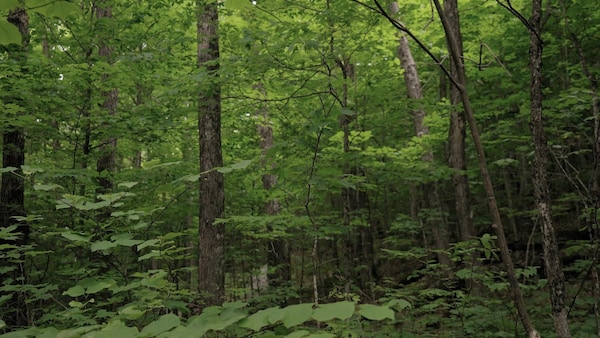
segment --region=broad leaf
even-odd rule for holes
[[[63,19],[70,15],[80,12],[80,7],[76,4],[72,2],[66,1],[59,1],[37,0],[26,0],[26,7],[28,12],[32,12],[41,14],[48,17],[55,17]]]
[[[91,238],[91,236],[85,237],[82,236],[71,232],[64,232],[60,234],[62,235],[62,236],[72,241],[77,242],[89,242]]]
[[[374,320],[379,321],[385,319],[394,319],[394,311],[389,308],[390,307],[385,306],[381,306],[369,304],[363,304],[359,306],[359,314],[366,318],[370,320]]]
[[[310,319],[313,312],[313,305],[315,304],[310,303],[301,304],[293,305],[287,307],[282,310],[284,310],[283,323],[286,328],[289,328],[301,324]]]
[[[85,289],[80,285],[76,285],[63,292],[63,295],[67,295],[73,297],[77,297],[82,295],[85,293]]]
[[[142,337],[154,337],[162,333],[170,330],[180,325],[180,320],[176,315],[172,314],[167,314],[162,316],[157,320],[144,327],[139,336]]]
[[[354,302],[347,301],[338,302],[329,304],[320,304],[314,311],[312,317],[314,319],[322,322],[331,320],[335,318],[338,318],[342,320],[349,318],[354,314],[355,306]]]
[[[116,247],[117,245],[117,243],[116,242],[106,241],[96,241],[98,242],[93,242],[91,245],[91,251],[93,252],[103,250],[105,250]]]
[[[19,31],[15,26],[4,19],[0,19],[0,45],[17,44],[21,44],[21,35]],[[3,170],[8,168],[2,168]]]

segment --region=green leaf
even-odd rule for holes
[[[10,23],[3,18],[0,22],[0,45],[17,44],[21,44],[21,35],[17,27]],[[9,169],[7,168],[2,168],[2,170]]]
[[[305,330],[298,330],[300,331],[296,331],[285,336],[285,338],[300,338],[308,336],[310,333],[309,331]]]
[[[16,167],[8,166],[9,167],[0,168],[0,173],[13,172],[17,170],[17,168]],[[1,25],[0,25],[0,33],[2,33],[1,28],[2,30]],[[0,24],[3,22],[1,21],[0,21]],[[3,38],[1,37],[0,37],[1,40]],[[0,43],[1,45],[1,41],[0,39]],[[12,27],[12,24],[11,25]]]
[[[117,243],[116,242],[104,241],[96,241],[98,242],[93,242],[91,245],[91,251],[93,252],[103,250],[105,250],[116,247],[117,245]]]
[[[227,8],[237,10],[244,10],[251,5],[251,1],[247,0],[226,0],[225,5]]]
[[[159,240],[157,239],[151,239],[142,243],[137,246],[137,250],[139,251],[149,246],[153,246],[158,243],[159,243]]]
[[[39,168],[30,166],[28,165],[21,165],[21,169],[25,175],[30,175],[41,172],[44,172],[44,169]]]
[[[138,182],[122,182],[118,184],[118,187],[127,187],[125,188],[130,189],[134,186],[138,184]]]
[[[72,241],[77,242],[89,242],[91,238],[91,236],[85,237],[82,236],[71,232],[64,232],[60,234],[62,235],[62,236]]]
[[[127,239],[120,239],[115,241],[115,243],[122,246],[133,247],[131,246],[137,245],[143,242],[144,241],[139,240]]]
[[[33,187],[35,191],[49,191],[57,189],[64,189],[63,187],[57,184],[52,184],[44,185],[38,184],[40,185],[34,185]]]
[[[138,261],[146,260],[151,258],[160,256],[160,252],[158,251],[153,251],[149,253],[142,256],[138,257]]]
[[[305,303],[303,304],[292,305],[282,309],[284,310],[283,323],[286,328],[289,328],[303,323],[308,320],[311,316],[313,311],[313,303]]]
[[[137,329],[133,327],[127,327],[124,323],[117,319],[110,322],[103,328],[101,330],[97,331],[90,332],[82,336],[82,338],[102,338],[106,337],[115,338],[124,338],[137,337],[138,333]]]
[[[63,292],[63,295],[67,295],[73,297],[77,297],[82,295],[85,293],[85,289],[80,285],[76,285]]]
[[[3,0],[1,1],[0,2],[0,10],[10,10],[15,8],[19,6],[20,5],[20,1],[18,0]]]
[[[119,311],[119,314],[128,319],[133,320],[137,319],[144,315],[145,312],[139,309],[134,305],[130,305]]]
[[[254,331],[259,331],[263,327],[273,323],[270,319],[272,316],[278,312],[282,313],[284,311],[278,307],[274,307],[262,310],[261,310],[251,315],[241,322],[240,326],[250,329]]]
[[[107,288],[111,287],[111,284],[108,283],[103,281],[95,281],[97,282],[86,287],[86,294],[92,294],[97,293]]]
[[[253,160],[243,160],[243,161],[236,163],[232,165],[231,164],[231,168],[235,170],[242,169],[246,168],[252,161]]]
[[[76,4],[72,2],[66,1],[59,1],[37,0],[27,0],[26,5],[27,11],[41,14],[48,17],[55,17],[63,19],[70,15],[80,12],[80,7]]]
[[[6,323],[2,320],[0,318],[0,329],[1,329],[6,326]]]
[[[381,306],[369,304],[363,304],[359,306],[359,314],[366,318],[370,320],[374,320],[379,321],[385,319],[394,319],[394,311],[389,308],[390,307],[385,306]]]
[[[346,301],[339,302],[328,304],[321,304],[313,311],[312,318],[318,321],[324,322],[337,318],[344,320],[351,317],[354,314],[355,306],[354,302]]]
[[[157,320],[144,327],[140,334],[141,337],[154,337],[162,333],[170,330],[180,325],[180,320],[176,315],[172,314],[167,314],[162,316]]]

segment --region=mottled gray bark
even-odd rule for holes
[[[565,278],[562,270],[560,256],[554,228],[551,206],[551,199],[547,174],[548,150],[543,121],[543,95],[542,72],[542,55],[543,51],[541,38],[541,10],[542,0],[532,0],[532,13],[529,21],[530,29],[530,40],[529,61],[531,76],[531,89],[530,93],[531,109],[530,125],[534,147],[533,175],[534,195],[541,226],[545,269],[549,287],[552,307],[552,315],[557,336],[561,338],[571,337],[568,324],[568,310],[566,305],[567,297],[565,287]]]

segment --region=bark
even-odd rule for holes
[[[508,280],[511,288],[512,295],[522,323],[527,333],[530,338],[540,337],[539,333],[535,329],[528,315],[527,310],[519,284],[515,273],[512,258],[507,243],[502,222],[499,211],[492,182],[487,165],[485,154],[471,104],[469,94],[466,88],[467,83],[466,76],[460,53],[460,47],[456,39],[455,32],[448,21],[439,0],[433,0],[434,4],[442,22],[447,39],[450,53],[453,61],[458,66],[458,70],[453,82],[455,83],[461,94],[461,98],[465,115],[471,134],[474,143],[484,189],[487,196],[488,208],[490,212],[492,220],[492,226],[497,237],[498,245],[506,271]]]
[[[198,120],[200,159],[200,176],[199,190],[200,196],[198,282],[199,291],[205,296],[203,306],[220,305],[225,299],[224,249],[224,241],[225,227],[224,223],[215,224],[216,220],[224,217],[224,178],[222,174],[214,169],[223,166],[221,143],[221,101],[220,85],[218,81],[219,58],[218,19],[218,2],[197,0],[197,31],[198,46],[197,55],[197,66],[201,72],[207,72],[209,76],[209,84],[203,83],[198,98]]]
[[[268,251],[267,264],[275,270],[267,275],[268,286],[277,287],[284,285],[291,279],[290,262],[290,251],[288,241],[284,238],[272,238],[268,244]],[[264,105],[259,108],[257,113],[260,121],[257,125],[257,130],[260,138],[261,158],[261,164],[264,170],[272,170],[276,168],[276,163],[269,163],[268,152],[273,146],[273,130],[270,123],[268,107]],[[277,185],[277,175],[266,172],[262,176],[263,188],[268,192]],[[273,216],[279,214],[280,208],[278,199],[274,198],[269,198],[264,207],[266,214]],[[259,91],[262,96],[266,99],[266,92],[262,84],[255,84],[255,89]],[[268,231],[273,232],[270,226]]]
[[[25,162],[25,134],[23,128],[8,124],[3,131],[2,156],[2,168],[12,167],[17,168],[12,172],[6,172],[2,173],[0,189],[0,227],[7,227],[16,226],[16,232],[22,233],[18,239],[10,244],[21,246],[27,244],[30,230],[27,224],[14,218],[20,216],[25,216],[24,197],[24,179],[21,167]],[[22,37],[22,45],[10,45],[8,50],[10,58],[21,68],[28,59],[29,31],[28,13],[22,7],[9,12],[7,20],[17,27]],[[15,291],[7,302],[5,308],[16,310],[5,314],[2,318],[8,327],[30,325],[28,320],[27,305],[21,293]],[[4,275],[8,280],[16,280],[20,278],[25,278],[23,262],[18,262],[20,266]],[[16,96],[7,99],[18,105],[26,98]],[[6,262],[0,262],[0,265],[13,264]],[[25,111],[17,113],[24,116]]]
[[[413,57],[405,34],[401,34],[399,38],[398,55],[401,64],[408,97],[416,102],[423,99],[422,90],[416,64]],[[431,229],[438,262],[443,265],[450,266],[451,261],[448,255],[444,252],[449,246],[449,237],[447,229],[444,222],[438,218],[428,214],[426,222],[427,226]],[[420,189],[423,193],[419,195],[421,199],[419,204],[423,208],[429,209],[436,214],[440,212],[441,208],[437,192],[436,182],[429,182],[421,185]],[[426,116],[426,112],[422,109],[416,109],[412,111],[415,133],[417,137],[422,137],[429,134],[429,128],[425,125],[424,120]],[[422,160],[426,163],[432,164],[434,159],[434,153],[430,151],[422,156]],[[397,2],[393,2],[391,8],[392,14],[396,14],[398,10]]]
[[[97,172],[99,173],[98,184],[99,186],[97,192],[102,193],[106,193],[111,191],[113,187],[113,182],[110,174],[116,170],[116,155],[117,139],[113,136],[109,136],[103,143],[99,150],[100,156],[97,161]],[[117,113],[118,93],[117,88],[101,92],[104,98],[103,107],[107,113],[111,121]],[[101,59],[110,62],[112,54],[112,49],[108,42],[112,34],[108,31],[100,33],[100,45],[98,53]],[[106,7],[102,7],[104,1],[100,1],[96,10],[96,17],[99,19],[108,18],[112,18],[112,10],[110,6]],[[107,82],[109,75],[107,74],[102,74],[102,80]],[[103,128],[109,129],[108,122]]]
[[[469,198],[470,195],[468,178],[466,174],[465,140],[466,132],[466,125],[463,111],[458,110],[458,106],[461,102],[461,94],[457,86],[451,83],[450,86],[450,102],[454,107],[450,116],[450,125],[448,139],[448,164],[455,172],[452,177],[452,182],[455,189],[455,206],[457,219],[459,240],[464,241],[469,240],[473,232],[473,228]],[[460,64],[450,58],[450,75],[456,78],[462,63],[462,57],[463,51],[457,0],[444,0],[444,12],[450,28],[454,33],[458,50],[460,57]]]
[[[531,76],[531,89],[530,93],[531,107],[531,114],[530,125],[534,147],[533,176],[534,193],[536,205],[538,210],[542,233],[544,260],[549,288],[552,307],[552,315],[556,332],[558,337],[571,337],[568,324],[568,310],[566,304],[565,278],[562,270],[560,256],[554,228],[551,206],[551,199],[547,174],[548,151],[543,122],[542,67],[542,55],[543,51],[541,38],[541,10],[542,0],[532,0],[532,13],[529,21],[530,27],[530,40],[529,61]]]

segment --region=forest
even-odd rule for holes
[[[1,0],[0,5],[0,120],[2,159],[0,193],[0,337],[348,337],[600,337],[600,118],[598,90],[600,71],[600,13],[594,0],[57,0]]]

